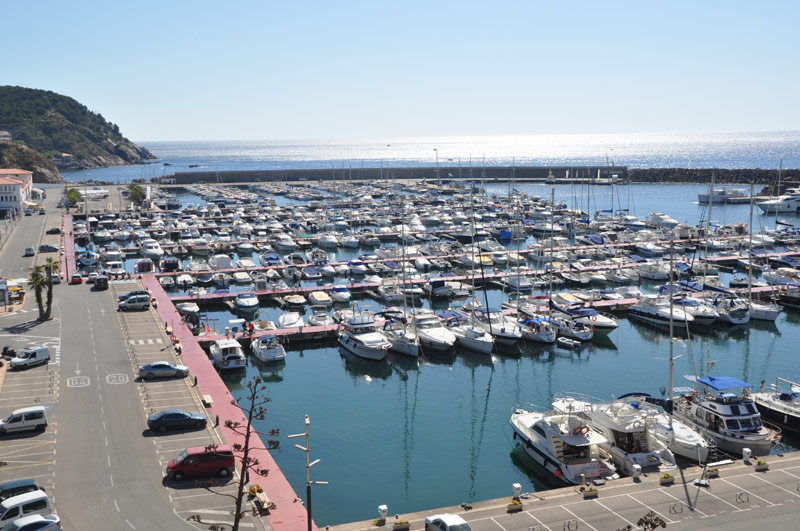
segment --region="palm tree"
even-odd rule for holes
[[[34,291],[39,311],[39,320],[46,320],[45,310],[42,298],[42,290],[49,284],[49,278],[45,278],[45,267],[38,265],[30,269],[29,284]]]
[[[46,306],[46,314],[45,319],[49,319],[51,317],[53,288],[52,275],[58,273],[60,270],[60,262],[52,258],[47,258],[44,268],[46,276],[47,293]]]

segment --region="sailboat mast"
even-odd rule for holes
[[[674,308],[674,296],[673,292],[674,284],[674,240],[670,240],[670,277],[668,293],[669,299],[669,313],[670,317],[669,324],[669,403],[672,403],[673,398],[674,376],[674,359],[673,355],[674,333],[674,320],[673,316]],[[672,417],[670,414],[670,424],[672,421]]]
[[[749,233],[748,258],[748,302],[752,304],[752,289],[753,249],[752,243],[753,221],[753,186],[751,182],[750,191],[749,227],[748,225]]]

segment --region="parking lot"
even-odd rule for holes
[[[596,531],[617,530],[630,525],[635,529],[640,518],[651,510],[671,528],[694,529],[720,526],[729,529],[750,529],[759,521],[790,521],[800,508],[800,457],[790,453],[786,457],[769,456],[769,472],[754,472],[752,464],[737,463],[720,467],[720,478],[710,479],[709,487],[697,486],[692,482],[699,476],[700,468],[689,469],[684,483],[679,476],[673,486],[661,486],[655,476],[637,483],[627,477],[599,487],[599,498],[584,501],[577,487],[540,492],[523,497],[523,511],[510,513],[505,509],[511,498],[474,503],[469,511],[459,506],[428,510],[423,513],[401,514],[399,519],[410,520],[412,530],[424,529],[424,516],[448,512],[462,516],[475,531],[574,531],[585,529]],[[375,530],[374,520],[330,527],[337,531]],[[390,526],[394,517],[386,520]]]
[[[180,359],[164,327],[154,310],[145,311],[118,312],[117,316],[125,338],[131,363],[131,377],[138,387],[142,402],[142,435],[152,441],[159,464],[165,469],[170,459],[175,457],[187,447],[224,443],[215,425],[213,406],[207,409],[193,386],[193,377],[138,380],[138,366],[163,360],[181,365]],[[214,524],[231,523],[233,505],[230,498],[212,493],[201,487],[193,480],[185,480],[181,482],[164,481],[177,515],[185,519],[195,515],[201,518],[203,524]],[[173,408],[206,414],[209,419],[208,428],[201,430],[180,430],[164,433],[152,433],[146,426],[146,416],[155,412]],[[116,301],[119,294],[142,288],[137,281],[111,281],[109,291]],[[214,491],[225,494],[234,494],[239,472]],[[244,528],[253,528],[257,526],[249,515],[240,525]]]

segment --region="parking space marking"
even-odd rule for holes
[[[146,345],[163,344],[163,343],[161,338],[152,339],[151,337],[146,339],[129,339],[128,342],[131,345]]]
[[[800,495],[772,482],[771,482],[764,478],[759,474],[753,473],[755,474],[751,474],[751,476],[756,478],[763,482],[767,483],[794,496],[796,497],[800,497]]]
[[[672,524],[677,523],[663,515],[651,507],[635,497],[630,494],[625,494],[628,498],[638,503],[644,507],[658,515],[661,518],[668,524]]]
[[[696,488],[698,492],[703,492],[716,499],[735,509],[736,512],[742,512],[749,511],[751,508],[742,509],[733,504],[732,504],[718,496],[710,492],[710,490],[706,490],[698,486]],[[698,498],[699,500],[699,495]]]
[[[592,526],[582,518],[577,515],[573,512],[569,510],[566,506],[562,504],[562,505],[559,506],[567,512],[571,514],[573,517],[582,522],[588,527],[594,530],[595,531],[599,531],[594,527]]]
[[[750,490],[734,483],[724,478],[717,478],[720,480],[746,493],[750,496],[757,498],[763,501],[768,504],[767,507],[770,507],[782,505],[781,503],[774,503],[756,494]]]
[[[660,492],[680,503],[688,507],[691,511],[696,512],[703,517],[707,517],[709,516],[697,508],[697,507],[690,503],[686,503],[686,502],[676,497],[669,493],[663,488],[653,490],[656,492]]]

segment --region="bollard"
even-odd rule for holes
[[[219,416],[217,413],[215,421],[215,426],[219,426]]]
[[[580,474],[581,483],[580,484],[581,490],[585,489],[586,485],[586,477],[584,473]]]
[[[743,448],[742,450],[743,460],[745,464],[749,464],[752,453],[751,449],[747,448]]]
[[[196,387],[198,383],[198,380],[196,374],[194,377],[194,382],[193,387]]]

